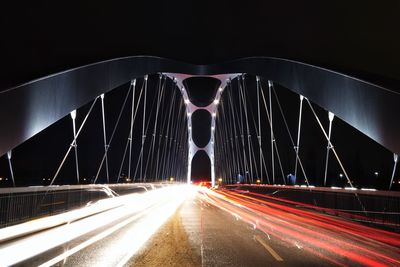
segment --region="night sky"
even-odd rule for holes
[[[76,5],[40,1],[21,4],[2,4],[0,20],[1,37],[0,90],[49,74],[90,63],[122,56],[139,55],[149,55],[160,56],[197,64],[209,64],[249,56],[271,56],[287,58],[330,68],[383,85],[400,92],[400,37],[399,33],[400,17],[400,1],[394,1],[309,1],[305,2],[291,1],[246,1],[238,5],[226,1],[159,1],[155,3],[148,1],[132,1],[128,4],[117,3],[106,5],[97,1],[89,1]],[[391,172],[392,155],[387,151],[339,120],[334,123],[334,142],[351,166],[353,177],[369,177],[377,169],[386,175]],[[68,146],[69,121],[64,119],[21,147],[26,146],[26,158],[18,160],[16,168],[20,168],[20,176],[47,176],[55,169],[48,161],[48,157],[59,159],[51,151]],[[305,144],[315,142],[314,148],[303,152],[311,169],[319,163],[327,145],[321,140],[314,121],[309,117],[310,125],[303,125],[310,130],[309,137],[304,139]],[[289,123],[296,127],[297,96],[277,84],[277,89],[287,110]],[[191,85],[200,103],[210,98],[211,90],[204,90],[206,82],[197,81]],[[118,112],[123,92],[122,88],[115,91],[109,106],[111,121],[115,116],[111,112]],[[198,177],[208,176],[205,159],[194,172]],[[0,160],[0,175],[7,175],[7,163],[4,156]],[[255,89],[254,83],[255,77],[249,77],[249,97]],[[36,153],[44,149],[49,152],[44,159],[35,158]],[[90,155],[83,149],[81,158],[90,161]],[[369,185],[376,185],[372,177],[367,179]],[[315,177],[321,177],[319,170],[313,170]],[[287,164],[293,161],[288,151]],[[285,134],[277,124],[277,133]],[[321,118],[327,112],[320,109]]]

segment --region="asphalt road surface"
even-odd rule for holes
[[[290,205],[273,202],[259,197],[255,198],[248,194],[222,190],[214,192],[203,188],[194,196],[187,200],[162,229],[127,263],[131,266],[311,266],[400,266],[400,235],[398,234],[373,228],[336,217],[308,210],[302,210]]]
[[[343,219],[309,210],[300,209],[285,203],[280,203],[238,192],[220,190],[214,191],[204,188],[185,194],[185,199],[176,200],[169,195],[160,202],[155,201],[145,209],[121,218],[116,222],[98,229],[51,250],[38,257],[33,258],[18,264],[24,266],[30,266],[43,264],[61,266],[400,266],[400,234],[376,229]],[[87,245],[75,250],[86,241]]]

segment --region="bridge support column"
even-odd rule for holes
[[[188,139],[189,144],[188,149],[189,149],[188,154],[188,160],[187,179],[187,183],[190,184],[191,184],[191,179],[192,165],[192,161],[194,156],[197,151],[197,147],[194,143],[192,139],[192,137],[191,126],[189,126]],[[191,121],[190,124],[191,125]]]
[[[188,159],[187,182],[189,185],[191,181],[192,160],[197,151],[202,150],[206,152],[209,158],[211,167],[211,183],[214,187],[216,182],[215,161],[215,151],[214,149],[215,137],[216,118],[218,109],[218,105],[223,91],[228,82],[233,78],[238,76],[241,74],[232,74],[209,76],[220,80],[221,82],[220,87],[217,91],[213,102],[209,105],[205,107],[200,107],[193,104],[189,99],[188,93],[185,89],[183,82],[186,78],[194,77],[191,75],[177,74],[169,73],[165,74],[172,79],[180,89],[186,106],[188,129]],[[192,138],[192,119],[191,115],[196,111],[200,109],[205,110],[209,112],[211,116],[211,137],[208,144],[204,147],[197,147]]]
[[[209,157],[211,166],[211,182],[213,188],[215,185],[215,159],[214,155],[215,155],[214,151],[215,125],[216,117],[216,113],[215,113],[217,108],[215,107],[215,109],[213,113],[212,112],[212,117],[211,126],[212,124],[211,131],[211,140],[207,149],[207,153]],[[216,107],[218,105],[218,102],[215,102],[214,101]]]

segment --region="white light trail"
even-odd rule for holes
[[[28,233],[36,233],[38,225],[50,226],[56,222],[59,226],[16,240],[12,240],[5,244],[0,246],[0,253],[1,265],[10,266],[33,257],[95,230],[110,225],[108,229],[74,247],[44,264],[46,266],[56,263],[136,220],[140,221],[134,224],[126,237],[111,246],[110,252],[114,256],[102,257],[103,262],[99,262],[99,265],[108,265],[107,260],[122,258],[126,262],[157,230],[174,212],[192,191],[192,186],[182,185],[170,186],[140,194],[133,194],[99,201],[91,206],[63,214],[46,218],[29,222],[23,225],[1,229],[0,234],[0,240],[10,239],[14,233],[21,235],[22,229]],[[118,253],[125,253],[119,257],[114,257]],[[119,220],[130,215],[132,216],[122,221]],[[84,218],[79,220],[76,218]]]

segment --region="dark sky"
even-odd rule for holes
[[[81,1],[79,5],[49,1],[37,1],[21,4],[12,0],[2,4],[0,20],[1,34],[1,89],[6,87],[48,74],[89,63],[121,56],[136,55],[153,55],[171,58],[189,62],[205,64],[248,56],[273,56],[289,58],[346,71],[374,79],[382,79],[394,86],[398,86],[397,82],[400,78],[400,50],[399,26],[400,22],[400,1],[243,1],[237,4],[227,0],[217,1],[171,1],[163,0],[156,3],[149,1],[128,1],[128,3],[112,3],[106,4],[99,1]]]
[[[197,64],[207,64],[249,56],[273,56],[293,59],[334,69],[400,90],[400,37],[399,33],[400,17],[400,1],[244,1],[239,4],[227,0],[219,1],[170,1],[164,0],[155,2],[149,1],[131,1],[127,3],[113,3],[105,4],[98,1],[83,1],[78,5],[67,3],[38,1],[21,4],[12,2],[2,5],[0,19],[1,40],[0,51],[0,90],[46,75],[81,65],[117,57],[133,55],[155,55]],[[315,152],[310,151],[310,158],[315,157]],[[291,97],[289,93],[285,98],[290,102]],[[296,105],[292,104],[292,111],[296,110]],[[361,154],[368,153],[363,150],[359,150]],[[356,147],[364,147],[362,142]]]

